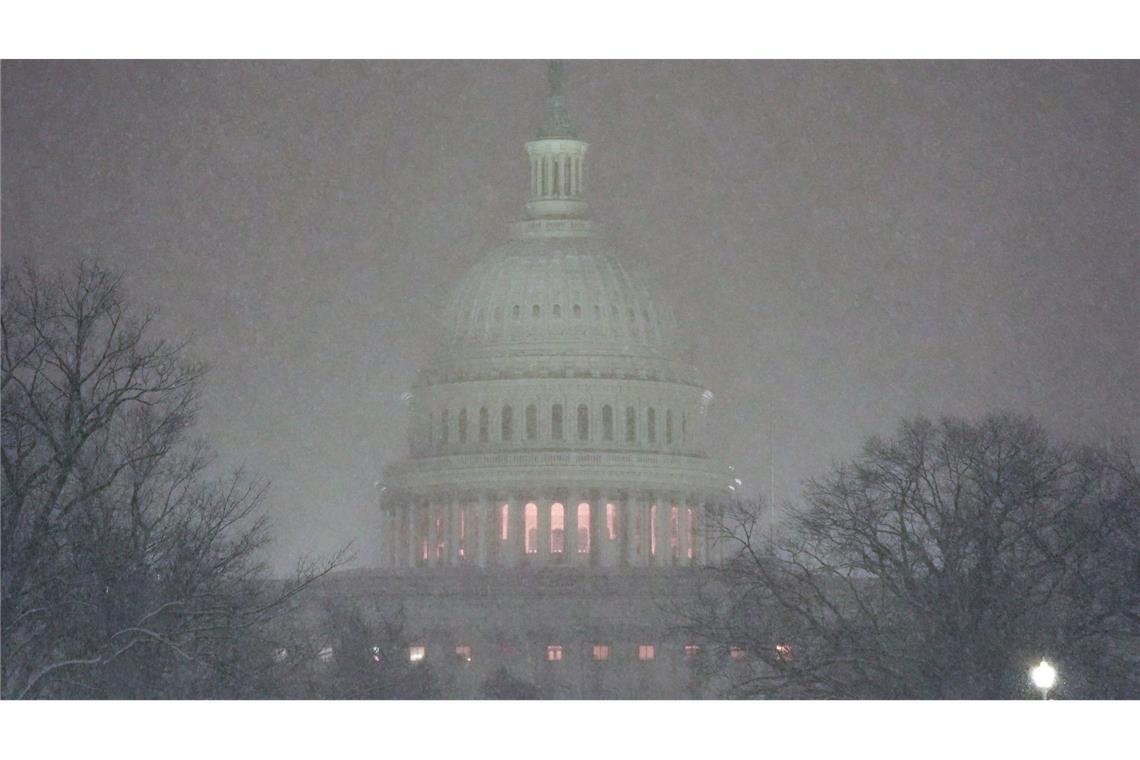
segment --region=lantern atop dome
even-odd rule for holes
[[[561,62],[555,61],[550,64],[548,76],[550,89],[546,119],[538,139],[527,143],[526,148],[530,163],[530,198],[526,205],[527,219],[574,219],[588,216],[588,204],[581,198],[585,185],[584,161],[588,144],[576,138],[576,131],[568,115],[564,98]]]

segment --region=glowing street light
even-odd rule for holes
[[[1034,685],[1041,690],[1043,700],[1047,699],[1048,691],[1055,685],[1057,672],[1053,666],[1046,661],[1043,658],[1041,662],[1030,670],[1030,677]]]

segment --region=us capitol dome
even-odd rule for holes
[[[444,313],[444,339],[410,391],[409,457],[384,470],[381,537],[389,590],[407,610],[411,627],[421,643],[412,648],[411,658],[460,657],[469,665],[502,666],[558,696],[674,695],[671,675],[648,686],[644,676],[582,675],[569,662],[606,663],[611,673],[620,673],[623,658],[639,662],[681,658],[682,641],[669,654],[658,602],[676,593],[698,565],[719,562],[719,547],[707,523],[729,494],[729,472],[700,449],[701,429],[712,396],[681,352],[682,340],[669,303],[654,293],[633,259],[610,249],[595,230],[586,199],[588,148],[567,117],[559,66],[551,65],[551,95],[543,129],[526,147],[530,190],[523,220],[510,224],[506,242],[490,250],[455,287]]]

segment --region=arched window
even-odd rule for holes
[[[532,309],[532,317],[536,319],[540,317],[541,309],[540,311],[540,306],[536,304]]]
[[[554,440],[563,440],[563,410],[561,404],[553,404],[551,411],[551,438]]]
[[[680,510],[674,505],[670,510],[670,556],[675,560],[680,557]]]
[[[580,554],[589,554],[591,537],[590,528],[590,504],[586,502],[580,502],[577,508],[577,552]]]
[[[555,304],[553,308],[553,315],[556,319],[561,317],[561,309],[559,304]]]
[[[587,404],[580,404],[577,409],[577,428],[578,440],[583,441],[588,440],[589,436],[589,414]]]
[[[537,411],[535,405],[527,405],[525,413],[525,420],[527,440],[536,440],[538,435],[537,430]]]
[[[600,309],[600,305],[594,305],[593,310],[593,318],[595,321],[599,321],[601,317]]]
[[[649,534],[649,553],[651,557],[655,557],[657,552],[657,532],[658,509],[656,505],[650,505]]]
[[[631,443],[636,442],[637,437],[636,430],[636,410],[631,406],[626,408],[626,419],[625,423],[626,431],[626,442]]]
[[[441,411],[440,434],[440,443],[444,445],[448,444],[449,440],[449,414],[446,408]]]
[[[500,541],[506,541],[509,539],[509,523],[510,507],[509,503],[501,503],[500,508],[499,520],[500,526]]]
[[[582,314],[581,306],[578,304],[573,304],[573,316],[576,318],[581,318]]]
[[[538,531],[537,524],[537,506],[534,502],[530,502],[525,505],[524,512],[524,520],[525,554],[537,554]]]
[[[647,438],[650,443],[656,442],[656,427],[655,408],[649,407],[647,414]]]
[[[612,407],[609,405],[604,405],[602,411],[603,440],[608,441],[613,441],[613,418]]]
[[[464,444],[467,440],[467,425],[468,421],[467,408],[460,409],[458,424],[459,443]]]
[[[479,413],[479,442],[488,442],[489,418],[488,409],[485,407],[481,407]]]
[[[506,404],[502,409],[501,426],[501,439],[504,441],[511,441],[513,432],[512,417],[513,408]]]
[[[673,443],[673,415],[671,410],[667,410],[666,415],[666,443],[670,445]]]
[[[550,519],[550,550],[551,554],[563,554],[565,545],[565,521],[564,506],[560,503],[551,504]]]
[[[513,319],[518,320],[520,317],[520,305],[515,305],[512,309],[512,315]]]
[[[607,535],[610,540],[617,540],[617,526],[616,505],[613,503],[606,503],[606,513]]]

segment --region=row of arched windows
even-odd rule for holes
[[[672,409],[666,409],[662,415],[652,406],[644,410],[644,428],[639,427],[639,410],[631,405],[625,407],[620,429],[611,403],[602,405],[599,416],[592,415],[589,405],[580,402],[570,415],[560,402],[542,408],[543,417],[548,415],[549,425],[545,431],[551,441],[568,440],[658,444],[669,446],[688,441],[687,414],[676,415]],[[497,442],[540,441],[539,406],[529,403],[523,409],[522,429],[516,432],[514,406],[507,404],[500,409]],[[456,443],[490,443],[492,433],[491,410],[483,405],[472,416],[466,407],[459,409],[455,425]],[[429,446],[452,444],[452,420],[449,408],[443,408],[437,416],[429,414],[426,439]],[[591,431],[592,420],[598,424],[598,430]]]

